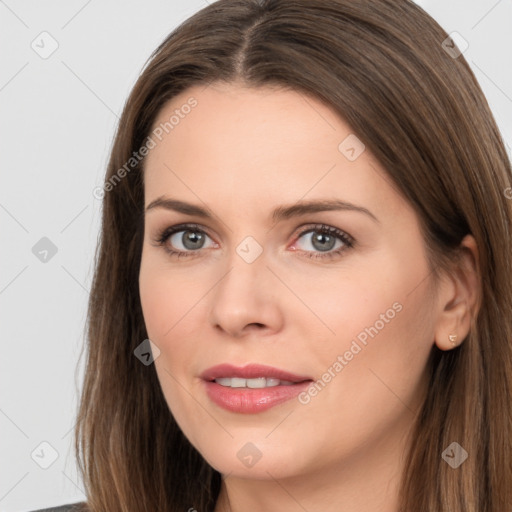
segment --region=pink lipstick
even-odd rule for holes
[[[264,365],[254,364],[238,367],[228,364],[222,364],[210,368],[201,374],[201,378],[203,379],[208,397],[217,405],[232,412],[251,414],[262,412],[293,398],[308,387],[312,380],[309,376],[298,375],[276,368]]]

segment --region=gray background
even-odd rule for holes
[[[21,512],[86,499],[75,465],[72,433],[83,373],[83,358],[78,365],[83,338],[87,300],[92,276],[92,262],[99,232],[100,203],[91,192],[102,183],[114,131],[125,100],[149,54],[176,25],[207,4],[203,1],[115,1],[111,0],[35,1],[0,0],[0,126],[2,186],[0,190],[0,218],[2,229],[2,262],[0,278],[1,336],[0,376],[0,512]],[[421,0],[419,4],[450,33],[456,31],[470,44],[464,54],[478,78],[504,137],[510,156],[512,143],[512,0]]]

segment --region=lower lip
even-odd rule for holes
[[[290,385],[282,385],[264,388],[233,388],[220,385],[215,382],[203,381],[206,386],[206,390],[207,394],[212,401],[219,406],[231,412],[251,414],[262,412],[289,400],[295,397],[303,391],[310,385],[312,381],[307,381]]]

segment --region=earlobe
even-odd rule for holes
[[[457,334],[452,334],[448,335],[446,340],[438,339],[437,335],[436,338],[436,346],[441,350],[445,351],[450,350],[460,345],[462,343],[461,342]]]
[[[440,350],[450,350],[460,345],[468,335],[478,312],[480,293],[479,257],[476,241],[472,235],[466,235],[461,244],[461,258],[457,266],[449,275],[449,285],[445,286],[445,292],[438,295],[440,300],[445,301],[439,305],[441,310],[436,321],[435,338],[435,343]]]

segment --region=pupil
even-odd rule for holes
[[[184,240],[183,242],[185,246],[186,247],[190,249],[194,249],[201,245],[202,237],[203,239],[202,234],[200,234],[196,232],[191,231],[187,231],[184,235]],[[189,247],[186,242],[192,242],[192,247]]]
[[[317,242],[323,243],[321,241],[325,242],[325,240],[329,238],[331,239],[331,243],[326,245],[328,245],[328,247],[320,245],[320,247],[316,247],[317,249],[322,251],[326,251],[333,248],[334,244],[333,245],[334,239],[331,235],[330,235],[323,233],[321,233],[313,237],[313,246]]]

